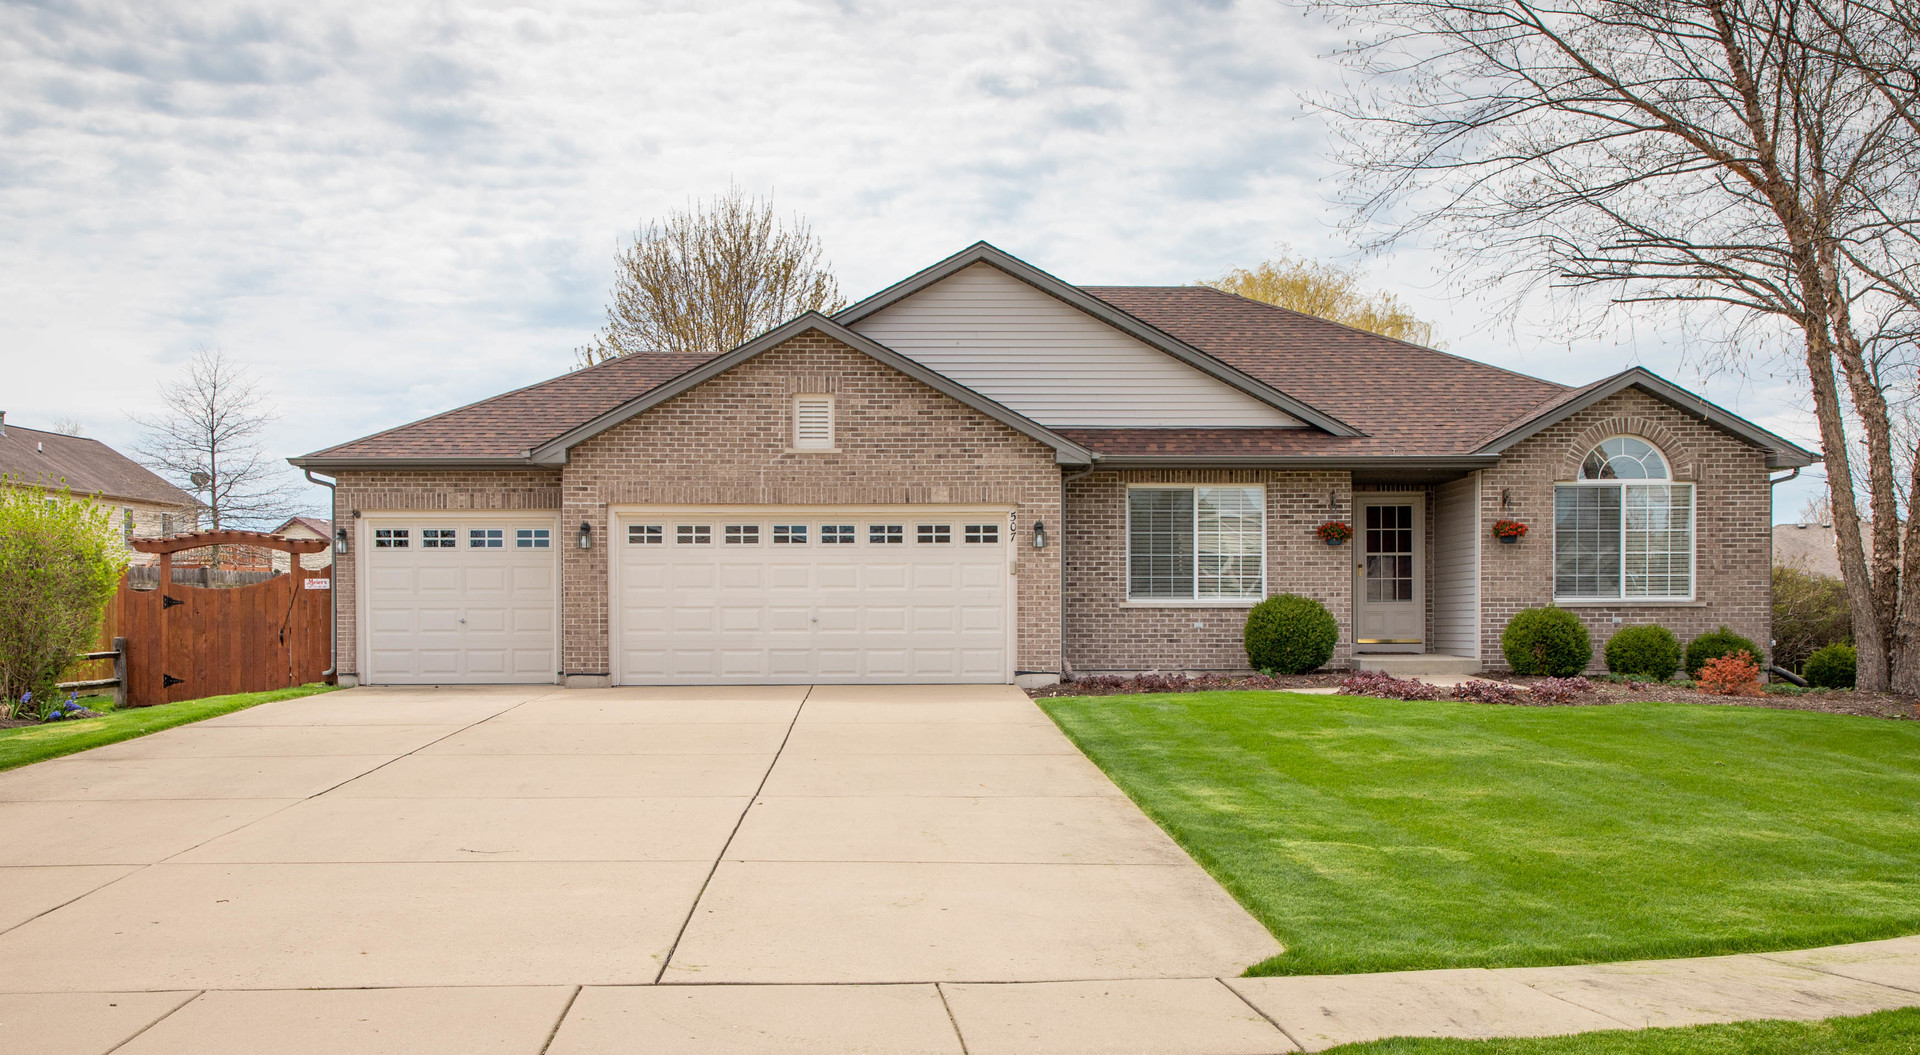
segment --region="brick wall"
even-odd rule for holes
[[[1352,543],[1331,548],[1314,535],[1314,528],[1329,520],[1351,521],[1352,490],[1350,473],[1223,470],[1102,470],[1068,483],[1063,538],[1066,578],[1064,609],[1067,660],[1078,673],[1111,670],[1246,670],[1243,630],[1249,604],[1226,607],[1129,603],[1126,599],[1126,489],[1128,484],[1265,484],[1267,505],[1267,593],[1300,593],[1325,603],[1341,627],[1341,640],[1329,665],[1343,668],[1350,660]]]
[[[1033,523],[1043,519],[1052,530],[1060,523],[1060,474],[1051,449],[824,335],[811,333],[795,338],[572,449],[562,480],[562,528],[587,520],[604,540],[609,537],[609,504],[987,504],[1014,507],[1017,513],[1017,670],[1058,672],[1060,657],[1060,548],[1033,550],[1025,544]],[[563,670],[585,676],[609,673],[607,544],[587,550],[564,549]],[[824,392],[836,394],[836,453],[790,452],[792,395]]]
[[[352,531],[356,513],[431,510],[555,510],[560,506],[559,470],[435,470],[343,471],[337,475],[333,522]],[[338,558],[334,577],[335,601],[338,619],[338,661],[340,674],[357,674],[357,564],[359,541]]]
[[[1485,526],[1505,517],[1529,524],[1529,535],[1511,546],[1488,539],[1482,549],[1482,649],[1490,669],[1504,668],[1499,638],[1509,618],[1519,610],[1548,604],[1552,591],[1553,483],[1576,478],[1581,458],[1604,438],[1634,434],[1654,444],[1668,458],[1675,480],[1696,483],[1696,601],[1684,603],[1568,604],[1587,624],[1594,643],[1594,671],[1604,670],[1603,647],[1612,633],[1627,625],[1658,623],[1673,631],[1683,642],[1723,624],[1767,648],[1770,637],[1771,490],[1763,452],[1702,421],[1630,388],[1507,450],[1500,465],[1483,473],[1482,514]],[[1502,507],[1503,490],[1511,505]]]

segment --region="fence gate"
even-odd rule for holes
[[[159,588],[136,591],[124,576],[109,617],[125,643],[128,706],[142,706],[218,695],[286,687],[320,680],[330,661],[331,569],[302,570],[299,555],[325,550],[328,541],[237,531],[219,531],[130,541],[135,550],[159,554]],[[250,545],[290,552],[290,572],[252,585],[211,588],[171,582],[171,554],[212,545]]]

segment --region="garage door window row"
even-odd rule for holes
[[[757,524],[731,524],[720,526],[723,544],[756,545],[762,541],[762,527]],[[774,524],[768,536],[774,545],[803,545],[808,544],[811,524]],[[867,543],[874,545],[904,544],[907,540],[906,524],[868,524]],[[954,540],[954,526],[950,524],[917,524],[913,536],[916,543],[930,545],[951,544]],[[627,540],[630,545],[658,545],[666,542],[666,525],[633,524],[627,526]],[[677,545],[707,545],[714,541],[713,525],[676,525],[673,537]],[[965,544],[999,544],[1001,527],[996,524],[962,524],[961,536]],[[852,544],[857,540],[856,526],[851,524],[820,524],[817,536],[821,544]]]
[[[421,528],[419,532],[420,548],[427,550],[458,549],[458,528]],[[411,549],[414,528],[376,528],[374,532],[374,549]],[[468,549],[506,549],[506,528],[473,528],[468,531]],[[514,528],[514,549],[551,549],[551,530],[546,528]]]

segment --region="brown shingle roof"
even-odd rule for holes
[[[68,489],[75,495],[96,495],[194,509],[200,504],[195,498],[98,440],[7,425],[0,439],[0,472],[24,484]]]
[[[643,354],[610,361],[307,455],[297,461],[336,459],[468,459],[516,460],[526,451],[608,411],[707,360],[706,356]]]
[[[1197,348],[1363,431],[1368,441],[1341,452],[1419,456],[1468,454],[1509,424],[1566,395],[1566,386],[1341,325],[1204,286],[1176,287],[1081,287],[1088,293]]]

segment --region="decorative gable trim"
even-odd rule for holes
[[[1545,410],[1510,427],[1479,448],[1477,454],[1496,454],[1630,387],[1635,388],[1686,413],[1690,413],[1752,445],[1768,451],[1767,465],[1771,469],[1804,467],[1822,461],[1822,457],[1705,400],[1641,367],[1635,367],[1580,390],[1579,395],[1548,406]]]
[[[528,461],[537,465],[565,465],[568,449],[687,391],[779,345],[810,331],[821,333],[1055,450],[1056,462],[1063,465],[1091,465],[1094,453],[1008,408],[966,388],[819,313],[811,311],[727,353],[714,358],[527,452]]]
[[[984,263],[1226,384],[1330,434],[1341,436],[1361,436],[1361,431],[1269,385],[1103,301],[982,241],[834,314],[833,320],[848,327],[974,264]]]

